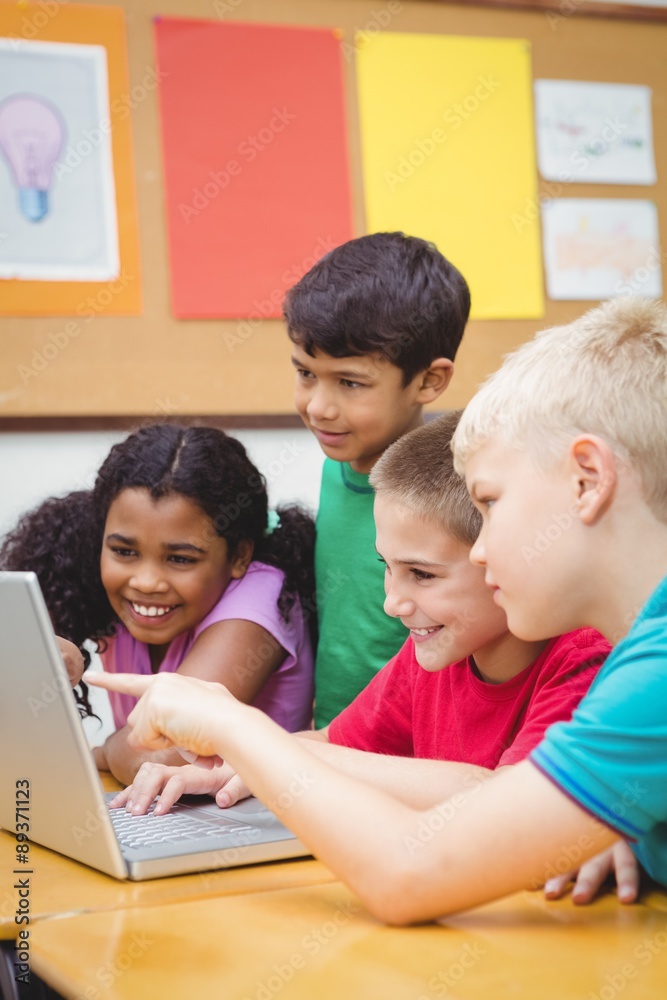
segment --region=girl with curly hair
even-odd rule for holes
[[[295,505],[278,509],[279,524],[270,532],[266,482],[249,459],[242,444],[219,429],[162,423],[142,428],[112,448],[98,472],[93,489],[48,500],[24,517],[0,549],[1,568],[36,571],[57,634],[80,646],[87,638],[96,641],[105,671],[146,674],[173,671],[224,684],[239,699],[262,709],[288,731],[303,730],[311,723],[313,692],[314,583],[313,570],[314,524],[311,517]],[[126,721],[135,699],[114,692],[110,697],[117,730],[94,753],[98,768],[111,771],[121,782],[130,783],[144,760],[175,766],[184,762],[175,751],[146,752],[128,745]]]

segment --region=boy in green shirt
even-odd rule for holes
[[[319,638],[315,669],[315,728],[323,728],[345,708],[402,646],[408,634],[400,622],[384,614],[383,567],[376,556],[372,490],[367,476],[388,445],[423,422],[422,407],[438,398],[451,381],[453,361],[469,315],[470,295],[464,277],[427,241],[397,233],[377,233],[344,243],[322,258],[288,293],[284,306],[296,374],[295,405],[306,427],[316,436],[325,455],[318,515],[315,559]]]

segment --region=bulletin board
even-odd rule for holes
[[[94,317],[79,336],[66,336],[68,317],[0,318],[0,429],[119,427],[139,418],[194,417],[216,418],[231,425],[274,426],[294,420],[289,343],[282,320],[176,320],[171,312],[162,154],[157,93],[150,89],[132,111],[132,134],[139,233],[142,315]],[[163,0],[124,0],[100,5],[125,8],[130,86],[138,85],[155,64],[153,21],[156,16],[200,18],[342,29],[351,183],[356,236],[366,233],[354,57],[355,37],[388,31],[524,39],[531,45],[533,77],[641,84],[651,88],[657,184],[652,186],[569,184],[539,180],[539,197],[648,198],[657,205],[664,260],[667,247],[667,26],[665,12],[626,8],[605,18],[590,10],[605,6],[580,0],[560,3],[495,3],[452,4],[433,0]],[[446,398],[449,406],[465,405],[479,383],[499,365],[503,355],[544,327],[570,321],[594,303],[547,301],[543,320],[474,320],[469,324],[456,363],[456,374]],[[52,345],[62,344],[37,376],[22,384],[16,373]],[[13,2],[19,26],[27,5]],[[471,219],[471,226],[478,226],[484,240],[484,219]]]

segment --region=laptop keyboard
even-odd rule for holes
[[[153,806],[146,815],[134,816],[126,812],[124,808],[110,809],[109,812],[116,835],[121,846],[134,849],[141,848],[149,848],[153,845],[201,841],[227,833],[236,833],[253,828],[234,820],[225,820],[222,816],[214,822],[208,822],[186,812],[178,813],[170,812],[163,816],[153,816]]]

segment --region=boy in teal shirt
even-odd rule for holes
[[[450,382],[454,359],[470,312],[470,294],[463,276],[430,243],[401,233],[377,233],[344,243],[321,259],[288,293],[283,308],[293,346],[292,360],[296,371],[295,405],[306,427],[316,436],[325,455],[318,515],[315,559],[319,637],[315,668],[315,728],[322,728],[343,710],[402,646],[408,634],[400,622],[384,614],[383,568],[376,555],[372,489],[367,478],[376,461],[393,441],[422,423],[422,407],[438,398]]]

